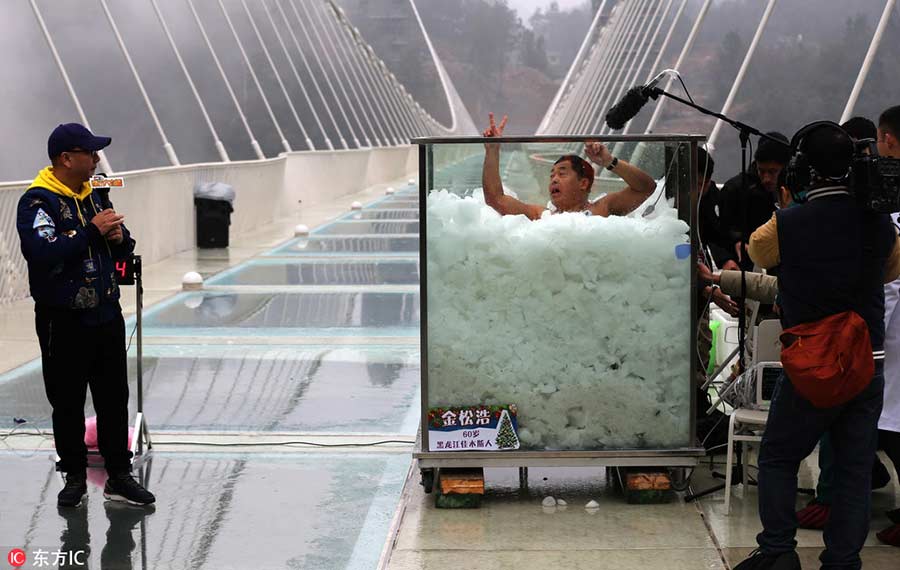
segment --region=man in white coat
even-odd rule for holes
[[[885,451],[896,468],[900,473],[900,279],[885,285],[885,353],[884,372],[885,382],[883,410],[879,422],[879,447]],[[887,109],[879,118],[877,143],[879,155],[892,158],[900,159],[900,105]],[[884,543],[900,547],[900,508],[888,513],[894,525],[877,533],[877,537]],[[896,213],[891,216],[895,224],[900,230],[900,216]]]
[[[884,350],[884,404],[878,424],[878,443],[894,464],[894,468],[900,473],[900,279],[884,285],[884,323],[885,327]],[[878,155],[900,159],[900,104],[882,113],[878,120]],[[900,546],[900,508],[887,513],[894,525],[881,531],[877,535],[879,540],[893,546]],[[893,214],[894,225],[900,229],[900,215]]]

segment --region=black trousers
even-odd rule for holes
[[[97,326],[84,326],[74,311],[53,309],[37,306],[36,311],[36,328],[41,348],[43,375],[46,393],[53,410],[52,419],[55,443],[61,470],[68,473],[83,471],[87,464],[87,449],[84,442],[86,393],[89,386],[97,418],[98,446],[109,474],[130,471],[131,453],[128,448],[128,389],[124,318],[119,314],[113,321]]]

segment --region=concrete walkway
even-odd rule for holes
[[[666,505],[629,505],[607,480],[604,469],[577,468],[531,469],[528,490],[520,490],[517,469],[486,469],[487,496],[480,510],[435,509],[433,497],[425,494],[415,478],[406,485],[402,501],[402,517],[387,567],[393,570],[435,569],[461,566],[517,570],[542,570],[553,568],[572,570],[640,570],[651,568],[686,570],[732,568],[756,547],[755,536],[761,529],[756,508],[756,489],[735,488],[731,515],[724,515],[724,491],[687,505],[680,499]],[[872,526],[862,556],[865,569],[890,570],[900,569],[900,549],[882,545],[873,534],[891,524],[883,512],[900,506],[900,486],[895,472],[890,486],[874,493]],[[821,532],[802,530],[797,535],[803,568],[818,568],[818,557],[823,545]],[[708,465],[699,467],[692,478],[694,490],[704,489],[721,482],[711,477]],[[817,459],[809,458],[801,469],[801,486],[813,487]],[[540,501],[548,495],[566,500],[566,508],[543,508]],[[591,498],[601,505],[594,513],[583,507]],[[804,505],[808,497],[800,496],[798,507]]]

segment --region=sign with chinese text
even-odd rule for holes
[[[109,177],[99,174],[91,177],[90,182],[93,189],[100,189],[125,188],[125,182],[123,177]]]
[[[485,405],[462,407],[446,407],[430,408],[428,414],[428,429],[429,451],[501,451],[518,449],[520,444],[517,432],[517,409],[515,404],[500,406],[489,406]]]

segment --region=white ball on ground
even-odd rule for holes
[[[557,506],[561,507],[565,507],[567,506],[567,502],[565,500],[561,499],[557,499],[556,502]]]
[[[599,503],[592,499],[585,506],[586,509],[599,509]]]
[[[294,231],[294,236],[296,237],[309,235],[310,230],[308,226],[304,224],[300,224],[295,226]]]
[[[359,210],[363,208],[362,203],[358,201],[354,201],[351,205],[351,210]]]
[[[542,502],[542,506],[547,507],[552,507],[557,505],[557,502],[555,498],[551,496],[548,496],[544,498]]]
[[[203,278],[199,273],[191,271],[183,275],[182,284],[184,290],[195,290],[202,289],[203,283]]]
[[[395,189],[392,187],[388,187],[385,192],[387,195],[391,195],[395,193]]]

